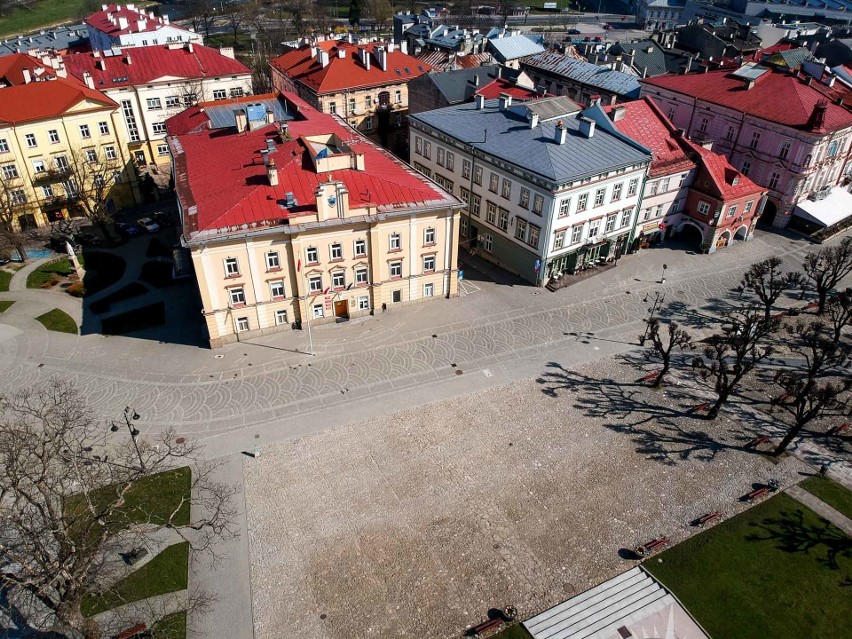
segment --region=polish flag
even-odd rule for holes
[[[297,265],[297,272],[300,272],[301,270],[301,259],[299,259]]]

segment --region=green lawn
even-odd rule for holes
[[[493,639],[531,639],[531,636],[522,625],[519,624],[512,626],[505,630],[494,636]]]
[[[714,638],[761,639],[801,639],[805,637],[837,637],[838,629],[848,627],[849,597],[848,585],[852,579],[852,540],[796,501],[782,493],[753,508],[686,541],[646,562],[644,566],[666,585]]]
[[[35,318],[38,321],[44,325],[48,330],[73,334],[78,334],[78,329],[74,320],[66,313],[59,309],[52,309],[52,310]]]
[[[14,300],[3,300],[5,301],[0,301],[0,313],[4,312],[14,304]]]
[[[186,611],[181,611],[168,615],[154,625],[152,629],[153,639],[186,639]]]
[[[39,0],[38,2],[30,3],[32,8],[19,7],[5,13],[0,18],[0,36],[4,36],[22,34],[62,23],[75,21],[79,19],[91,4],[85,0]]]
[[[54,275],[64,277],[70,275],[73,271],[70,259],[66,257],[53,260],[42,265],[31,273],[27,279],[27,288],[41,288],[47,283],[54,279]]]
[[[0,270],[0,292],[4,292],[9,290],[9,285],[12,278],[13,274],[9,272],[4,270]]]
[[[827,478],[819,476],[814,476],[806,479],[800,484],[801,487],[848,517],[852,519],[852,492],[839,484]]]
[[[187,588],[188,572],[189,546],[186,541],[168,547],[140,568],[120,580],[107,591],[99,596],[93,595],[84,596],[81,607],[82,615],[89,617],[125,604]]]

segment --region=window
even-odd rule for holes
[[[104,153],[107,160],[115,160],[117,156],[115,147],[111,146],[105,146],[104,149]]]
[[[578,225],[573,228],[572,232],[571,243],[576,244],[582,241],[583,229],[583,225]]]
[[[419,155],[422,155],[423,151],[423,139],[416,135],[415,140],[415,153]]]
[[[628,186],[628,190],[627,195],[632,196],[636,195],[638,184],[638,178],[634,178],[629,181]]]
[[[454,154],[451,152],[447,151],[446,156],[446,168],[451,171],[454,171]]]
[[[464,159],[462,165],[462,175],[464,179],[470,179],[471,171],[471,164],[469,160]]]
[[[355,270],[355,285],[364,285],[368,283],[368,272],[366,268],[360,268]]]
[[[617,214],[610,214],[606,219],[605,228],[605,232],[608,233],[614,230],[617,217]]]
[[[486,221],[492,224],[496,224],[496,210],[497,208],[495,204],[487,200]]]
[[[733,126],[729,125],[726,130],[725,139],[729,141],[733,141],[735,132],[735,130]]]
[[[365,108],[369,109],[370,108],[372,107],[372,96],[368,95],[366,96],[365,97]]]
[[[337,271],[332,273],[332,289],[339,290],[345,288],[346,285],[345,280],[345,271]]]
[[[744,176],[747,176],[750,170],[751,166],[750,162],[748,161],[743,161],[741,171]]]
[[[731,205],[728,210],[727,215],[728,218],[734,217],[737,211],[737,205]]]
[[[357,239],[354,243],[354,253],[356,257],[361,257],[366,255],[366,241],[363,239]]]
[[[330,245],[330,254],[331,260],[342,260],[343,256],[342,245],[339,243],[334,243]]]
[[[27,200],[26,195],[24,191],[20,189],[15,190],[11,191],[11,199],[13,204],[18,205],[25,204]]]
[[[369,310],[369,296],[359,296],[357,299],[358,310]]]
[[[229,289],[229,294],[230,302],[232,306],[242,306],[246,303],[244,291],[243,287],[238,287]]]
[[[499,212],[498,225],[501,230],[506,231],[508,227],[509,211],[500,207]]]
[[[365,130],[371,130],[374,128],[373,119],[373,118],[374,117],[370,116],[364,119],[364,126]]]
[[[768,184],[768,188],[772,190],[777,190],[778,185],[780,177],[780,174],[776,172],[772,172]]]
[[[472,196],[472,202],[470,211],[473,216],[478,217],[480,216],[481,208],[481,196],[474,194]]]
[[[449,192],[452,193],[454,189],[454,183],[450,180],[438,174],[435,174],[434,179],[437,183]]]
[[[166,122],[156,122],[152,124],[152,132],[155,134],[161,134],[163,135],[167,133]]]
[[[33,148],[37,147],[37,143],[36,138],[34,134],[26,134],[25,137],[26,146],[29,148]]]
[[[324,317],[324,307],[322,303],[317,303],[312,306],[312,311],[313,319],[319,319]]]
[[[213,94],[213,100],[222,100],[226,98],[226,89],[214,89]],[[331,113],[337,112],[334,110],[330,110]],[[331,102],[332,106],[335,104]]]
[[[660,188],[660,192],[666,192],[669,190],[670,184],[670,178],[666,178],[661,181]]]
[[[133,110],[131,100],[122,100],[121,105],[130,142],[135,142],[140,140],[136,119]]]
[[[784,141],[780,146],[779,151],[779,158],[783,160],[787,158],[792,144],[788,141]]]
[[[249,331],[249,321],[247,317],[240,317],[235,320],[236,329],[237,333]]]
[[[476,185],[482,185],[483,172],[482,167],[478,166],[474,168],[474,175],[473,180]]]
[[[751,140],[749,144],[749,148],[753,149],[757,149],[761,136],[760,132],[753,132]]]
[[[425,256],[423,259],[423,268],[424,272],[435,272],[435,256],[433,255],[431,256]]]
[[[9,147],[7,139],[3,138],[0,138],[0,153],[8,153],[9,151]]]
[[[275,313],[275,322],[276,326],[286,325],[288,323],[287,310],[276,310]]]
[[[43,159],[37,159],[32,161],[34,173],[39,173],[46,172],[46,168],[45,163]]]
[[[389,271],[391,279],[398,279],[402,277],[402,261],[396,261],[389,264]]]
[[[494,193],[497,193],[498,189],[499,178],[497,174],[492,172],[490,175],[489,190]]]
[[[146,105],[148,110],[158,110],[162,108],[162,104],[160,98],[156,97],[157,98],[150,98],[146,99]],[[214,99],[216,99],[215,96],[215,91],[214,94]]]
[[[595,195],[594,206],[596,207],[602,205],[604,201],[605,192],[605,188],[601,188],[596,190]]]
[[[620,183],[613,186],[613,190],[611,200],[613,202],[620,200],[622,191],[623,184]]]
[[[318,257],[318,249],[315,247],[308,247],[306,250],[306,260],[308,264],[316,264],[319,262]]]
[[[437,152],[437,163],[440,167],[445,165],[445,149],[441,147],[438,147]]]
[[[350,98],[348,103],[349,105],[349,112],[353,114],[356,110],[356,101],[354,98]]]
[[[396,251],[401,250],[401,238],[398,233],[394,233],[389,236],[389,251]]]
[[[511,189],[512,185],[510,180],[504,178],[502,181],[502,187],[501,194],[503,198],[510,199],[511,195]]]
[[[530,191],[526,188],[522,188],[520,194],[519,205],[525,209],[529,208]]]
[[[110,131],[109,126],[107,121],[101,121],[98,123],[98,127],[100,135],[109,135]]]
[[[90,130],[88,125],[84,124],[83,125],[79,125],[79,129],[80,135],[82,139],[89,139],[91,136]]]
[[[322,279],[321,275],[314,275],[309,277],[308,284],[309,282],[309,292],[313,293],[317,293],[322,291]]]
[[[687,179],[689,173],[685,173],[680,175],[679,179],[678,188],[679,188],[683,187]]]
[[[675,106],[670,106],[668,110],[668,116],[669,120],[673,120],[675,116],[676,110]]]
[[[553,249],[554,251],[562,249],[564,244],[565,235],[566,231],[562,230],[554,233]]]
[[[431,142],[424,140],[424,144],[423,153],[424,157],[431,159]]]
[[[168,144],[161,144],[157,145],[157,151],[159,156],[165,156],[169,155],[169,148]]]
[[[533,207],[532,212],[540,216],[542,214],[543,206],[543,198],[540,194],[535,194],[533,201]]]
[[[434,284],[432,283],[425,283],[423,289],[423,296],[426,297],[430,297],[434,296]]]
[[[486,252],[491,253],[493,248],[493,236],[489,233],[485,233],[481,235],[481,246]]]
[[[471,204],[470,203],[470,191],[464,187],[460,187],[460,199],[467,205]]]
[[[837,139],[830,142],[828,148],[827,157],[834,157],[837,155],[838,145]]]
[[[424,230],[424,245],[430,246],[435,244],[435,228],[430,227]]]
[[[52,185],[43,185],[42,188],[43,197],[46,198],[50,198],[54,197],[54,193]]]
[[[710,212],[710,204],[704,201],[699,201],[697,209],[699,214],[704,215],[708,215]]]
[[[621,228],[628,226],[630,222],[631,214],[631,210],[626,210],[622,212],[620,224]]]
[[[579,196],[578,201],[577,212],[582,212],[587,209],[588,193],[584,193]]]
[[[600,223],[599,219],[590,222],[589,226],[589,230],[588,237],[593,238],[597,236],[599,231]]]
[[[278,252],[269,252],[265,254],[267,270],[269,271],[278,270],[280,269],[280,263],[279,256]]]
[[[176,108],[180,106],[180,98],[177,96],[167,96],[165,99],[165,104],[166,108]]]
[[[644,222],[651,218],[652,213],[652,209],[651,208],[647,208],[643,210],[642,215],[641,221]]]
[[[515,238],[522,241],[526,241],[527,228],[527,221],[519,217],[516,217],[516,221]]]
[[[273,300],[282,299],[285,297],[285,290],[283,281],[279,281],[270,282],[270,294]]]
[[[706,134],[709,123],[709,119],[706,117],[702,117],[701,120],[699,127],[699,132],[704,133]]]
[[[652,196],[657,194],[659,186],[659,183],[656,181],[654,181],[649,184],[649,195]]]
[[[402,103],[402,99],[401,92],[402,91],[398,90],[396,91],[395,92],[394,101],[397,105]]]
[[[90,163],[96,163],[98,158],[97,159],[97,154],[96,150],[92,149],[85,149],[85,155],[86,161]]]
[[[74,179],[71,179],[63,184],[64,189],[67,195],[70,197],[78,195],[78,190],[77,185]]]
[[[2,174],[5,179],[9,180],[14,179],[19,177],[19,173],[15,164],[8,164],[3,166],[2,167]]]
[[[224,268],[226,277],[230,277],[239,276],[240,273],[237,258],[229,258],[224,259]]]
[[[539,240],[540,234],[540,229],[537,225],[529,224],[529,235],[527,243],[534,248],[537,248]]]
[[[570,211],[571,197],[563,199],[560,203],[558,217],[563,218],[569,215]]]
[[[48,135],[50,143],[55,144],[60,142],[60,138],[57,130],[49,130]]]
[[[467,237],[468,217],[463,216],[460,218],[459,231],[460,237]]]

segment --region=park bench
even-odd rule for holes
[[[112,637],[112,639],[134,639],[143,636],[150,636],[150,633],[141,634],[146,631],[147,627],[145,623],[140,623]]]
[[[477,637],[481,637],[485,634],[500,628],[504,623],[503,619],[497,618],[487,620],[472,628],[469,633],[472,636]]]
[[[775,405],[783,404],[789,401],[793,396],[789,393],[783,393],[771,401]]]
[[[655,551],[663,548],[670,544],[670,539],[666,537],[660,537],[640,546],[636,547],[635,552],[639,557],[647,557]]]
[[[770,438],[766,436],[761,436],[752,440],[745,445],[745,448],[755,448],[763,444],[770,442]]]
[[[776,491],[779,487],[777,480],[770,480],[767,485],[762,486],[752,491],[744,496],[743,501],[752,502],[771,493]]]
[[[697,413],[705,412],[709,410],[712,403],[706,402],[693,407],[690,412]]]
[[[831,428],[827,432],[828,435],[838,435],[852,428],[852,423],[846,422],[848,423],[843,423]]]
[[[693,525],[699,527],[703,527],[708,524],[721,519],[723,515],[720,511],[716,511],[705,514],[698,518],[693,522]]]
[[[657,372],[652,372],[645,376],[641,379],[641,382],[649,383],[655,381],[659,375],[659,373]]]

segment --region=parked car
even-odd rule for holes
[[[160,226],[152,219],[148,217],[144,217],[137,220],[137,224],[143,229],[149,233],[155,233],[160,230]]]
[[[94,234],[90,232],[84,232],[80,233],[76,233],[73,237],[77,243],[83,246],[100,246],[103,242],[101,238]]]
[[[153,214],[153,220],[162,228],[175,226],[173,215],[169,213],[158,211]]]
[[[574,35],[581,34],[581,32],[579,29],[573,28],[567,31],[568,34],[572,34]]]
[[[119,222],[115,224],[115,229],[119,236],[123,238],[137,237],[141,233],[141,229],[137,225],[130,223],[123,222]]]
[[[613,26],[609,24],[604,24],[603,27],[604,30],[612,30],[613,28]]]

